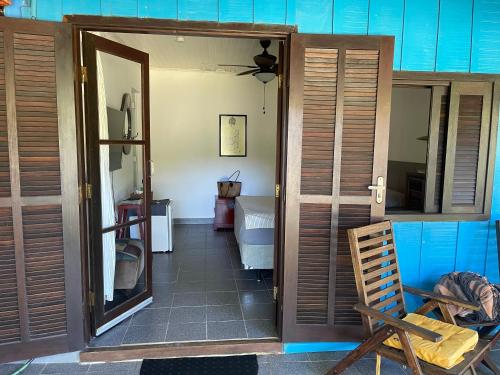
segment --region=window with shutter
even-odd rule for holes
[[[463,220],[466,214],[468,220],[487,220],[490,215],[493,168],[498,120],[498,107],[500,103],[500,86],[490,81],[480,81],[481,77],[470,77],[470,81],[451,81],[437,74],[434,81],[421,81],[412,79],[409,84],[400,81],[392,88],[398,93],[392,106],[391,125],[391,134],[389,152],[386,210],[387,218],[395,220],[424,220],[428,219],[451,220]],[[430,93],[427,100],[421,93]]]
[[[361,336],[360,317],[352,308],[357,299],[357,295],[346,229],[382,219],[384,213],[384,203],[377,203],[377,189],[369,189],[380,181],[382,185],[386,176],[391,87],[392,83],[392,59],[393,39],[389,37],[358,37],[297,34],[291,37],[288,135],[287,176],[285,234],[283,341],[353,339]]]
[[[3,19],[0,25],[0,215],[1,219],[0,266],[0,362],[22,359],[80,349],[84,344],[83,330],[82,289],[79,237],[79,207],[74,100],[71,29],[69,25],[10,19]]]

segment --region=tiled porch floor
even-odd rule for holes
[[[325,352],[321,353],[309,353],[289,355],[266,355],[258,356],[259,368],[259,375],[318,375],[325,374],[327,370],[334,366],[336,362],[344,356],[347,352]],[[23,375],[31,375],[50,374],[54,375],[71,374],[110,375],[118,374],[129,375],[139,375],[141,361],[131,362],[112,363],[102,364],[45,364],[31,364]],[[350,368],[343,374],[350,375],[366,375],[375,373],[375,363],[374,356],[370,354]],[[381,374],[386,375],[403,375],[410,374],[409,370],[391,361],[383,360]],[[0,375],[8,375],[20,365],[0,365]],[[496,363],[500,365],[500,351],[498,347],[491,355]],[[486,368],[479,368],[478,374],[491,374]]]
[[[211,225],[176,225],[174,231],[174,253],[155,253],[153,259],[153,303],[133,316],[92,341],[90,345],[95,347],[147,343],[260,338],[276,337],[276,329],[273,322],[274,306],[272,298],[272,271],[266,271],[264,280],[258,282],[256,271],[242,269],[237,243],[233,231],[215,232]]]

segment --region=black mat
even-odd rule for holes
[[[258,371],[257,355],[245,355],[243,356],[209,357],[187,358],[159,359],[144,359],[141,368],[140,375],[190,375],[194,374],[199,375],[256,375]]]

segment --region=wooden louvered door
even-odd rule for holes
[[[368,37],[309,35],[292,35],[290,62],[285,240],[284,317],[283,340],[289,342],[307,340],[329,341],[354,339],[361,334],[361,317],[351,308],[358,300],[346,230],[381,220],[384,214],[384,193],[381,188],[382,201],[377,203],[377,191],[368,189],[386,178],[392,75],[393,41],[392,37]]]
[[[1,18],[0,27],[0,362],[22,359],[81,349],[84,345],[81,264],[79,221],[79,202],[77,164],[71,25]]]

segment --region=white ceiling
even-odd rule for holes
[[[122,33],[99,33],[104,37],[145,52],[150,55],[150,66],[155,68],[189,70],[217,71],[226,72],[240,72],[248,69],[242,68],[219,67],[218,64],[231,64],[254,65],[253,56],[262,53],[262,48],[257,39],[228,38],[198,37],[185,36],[183,42],[177,41],[177,36],[167,35],[136,34]],[[278,57],[278,42],[273,40],[271,46],[268,51]]]

